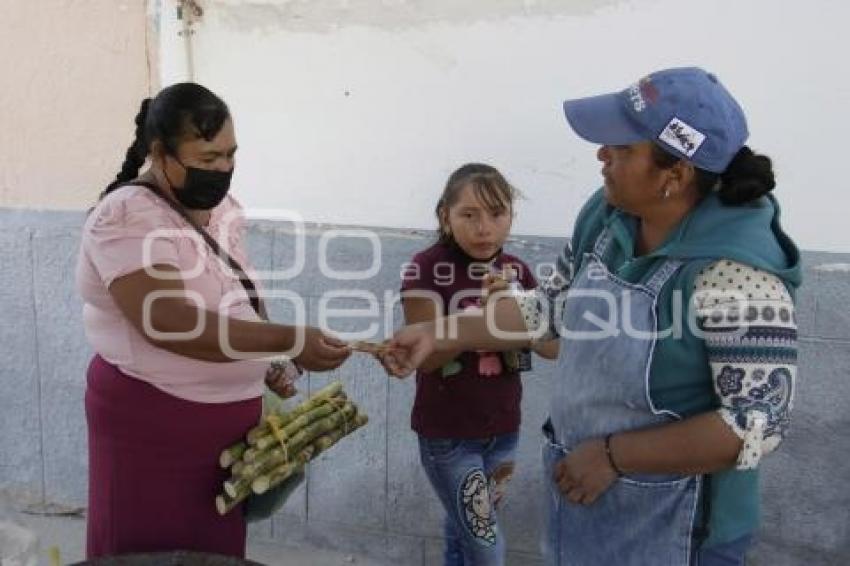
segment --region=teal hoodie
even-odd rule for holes
[[[579,215],[571,241],[578,269],[582,267],[584,254],[591,251],[598,236],[605,227],[611,228],[614,239],[604,260],[611,273],[631,283],[645,283],[665,260],[674,258],[684,261],[684,265],[660,292],[657,310],[659,330],[671,328],[674,314],[673,303],[676,291],[681,293],[683,305],[689,305],[695,278],[704,267],[721,259],[737,261],[776,275],[784,282],[793,297],[802,280],[799,250],[781,228],[779,205],[771,195],[745,205],[725,206],[714,193],[708,196],[675,228],[660,247],[645,256],[635,257],[634,252],[638,223],[637,219],[606,203],[601,189],[590,198]],[[687,321],[688,308],[680,309],[682,334],[660,339],[656,346],[650,372],[650,396],[657,409],[671,411],[684,418],[719,408],[704,341],[693,334]],[[758,527],[759,507],[758,470],[729,470],[711,475],[709,479],[710,506],[700,506],[710,511],[708,546],[728,542],[753,532]]]

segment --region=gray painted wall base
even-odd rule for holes
[[[4,317],[0,334],[4,363],[0,371],[0,488],[19,499],[85,506],[87,489],[87,454],[83,398],[86,367],[91,354],[82,331],[81,305],[73,284],[82,213],[0,210],[0,310]],[[328,547],[397,564],[439,564],[442,512],[419,464],[415,438],[408,425],[414,382],[390,380],[376,363],[366,356],[357,356],[335,373],[309,375],[301,386],[313,391],[334,378],[344,379],[348,392],[372,418],[369,425],[312,464],[307,481],[274,520],[251,526],[251,537],[299,545]],[[782,448],[763,463],[763,528],[753,565],[846,564],[850,562],[850,454],[850,348],[850,272],[841,268],[850,262],[850,254],[804,253],[806,280],[798,301],[801,340],[800,373],[793,428]],[[400,309],[384,293],[398,290],[400,266],[430,241],[422,232],[376,229],[381,247],[380,266],[374,278],[340,283],[323,275],[317,260],[321,234],[335,226],[308,226],[306,240],[306,261],[303,272],[293,279],[268,283],[269,288],[294,292],[304,298],[308,322],[317,324],[319,307],[336,288],[374,292],[380,315],[330,319],[329,326],[336,331],[362,330],[375,323],[381,338],[400,322]],[[536,360],[535,371],[526,375],[517,472],[501,517],[509,540],[512,564],[537,564],[542,485],[539,428],[546,416],[549,384],[555,377],[552,363]],[[258,269],[283,269],[294,264],[294,236],[287,225],[263,222],[250,225],[248,245],[252,259]],[[328,264],[338,270],[364,270],[371,264],[372,248],[364,238],[337,238],[328,245]],[[564,241],[554,238],[520,237],[507,247],[532,265],[553,261]],[[294,307],[282,299],[271,302],[272,318],[291,321]],[[361,298],[333,298],[333,306],[350,309],[364,306]]]

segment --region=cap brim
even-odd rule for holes
[[[626,145],[644,141],[648,137],[639,130],[624,109],[617,93],[570,100],[566,100],[563,105],[566,118],[571,128],[581,137],[590,142],[603,145]]]

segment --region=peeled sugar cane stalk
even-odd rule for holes
[[[311,460],[315,449],[312,445],[310,445],[301,450],[293,461],[284,464],[273,470],[270,473],[255,479],[251,484],[251,491],[258,494],[264,493],[271,487],[278,485],[298,471],[303,470],[304,466]],[[267,483],[263,484],[266,489],[258,490],[253,489],[253,483],[264,480],[265,477]],[[272,485],[269,479],[273,477],[279,481]]]
[[[216,497],[215,502],[216,508],[219,514],[220,515],[224,515],[240,504],[251,494],[251,490],[247,489],[242,492],[235,498],[225,494],[221,494]]]
[[[224,492],[216,497],[215,503],[219,514],[225,514],[245,500],[252,492],[253,485],[258,479],[257,487],[265,491],[281,483],[303,468],[307,462],[367,422],[366,416],[358,413],[357,406],[348,401],[340,382],[335,382],[322,389],[288,413],[271,415],[271,420],[251,430],[245,442],[237,443],[222,452],[219,462],[221,466],[231,470],[231,476],[223,485]]]
[[[296,458],[298,452],[316,438],[337,428],[346,428],[346,421],[351,421],[356,414],[356,407],[351,403],[347,403],[339,409],[334,408],[332,413],[308,423],[302,428],[287,438],[283,444],[272,450],[264,452],[255,460],[245,463],[239,474],[236,474],[224,483],[225,492],[233,498],[257,476],[267,472],[279,465],[284,464]]]
[[[245,452],[249,452],[260,439],[273,440],[274,438],[267,423],[263,422],[250,430],[245,437],[247,442],[239,442],[224,450],[220,456],[219,462],[222,468],[227,468],[244,456]],[[286,424],[293,419],[321,405],[328,399],[341,396],[344,401],[345,395],[342,391],[342,383],[337,381],[321,389],[308,399],[284,415],[280,415],[281,424]],[[271,446],[272,442],[268,442],[265,447]],[[336,403],[338,399],[332,399],[332,402]]]
[[[336,381],[321,389],[291,411],[279,416],[283,422],[280,424],[286,424],[291,420],[319,406],[326,400],[342,393],[342,382]],[[247,433],[246,438],[249,445],[255,445],[259,439],[270,434],[270,429],[264,421],[252,429]]]
[[[287,436],[284,444],[262,453],[252,461],[245,463],[238,475],[245,477],[255,477],[280,464],[285,463],[296,455],[299,450],[319,436],[339,427],[344,427],[346,421],[352,420],[356,413],[356,407],[351,403],[347,403],[339,409],[327,416],[313,421],[302,428]]]
[[[299,450],[291,460],[280,463],[276,466],[272,465],[263,475],[247,477],[232,478],[224,483],[224,493],[216,497],[216,506],[219,514],[224,515],[239,504],[253,492],[259,494],[265,493],[269,489],[278,485],[297,472],[302,470],[308,462],[335,444],[341,439],[368,422],[368,417],[363,414],[350,413],[355,417],[347,422],[340,419],[334,419],[338,424],[336,428],[327,429],[330,431],[314,437],[311,443]],[[314,433],[334,423],[321,422],[313,429]],[[348,404],[353,410],[353,404]]]
[[[240,442],[226,449],[221,453],[219,461],[221,468],[228,468],[241,459],[248,448],[247,442]]]
[[[288,438],[308,424],[333,413],[347,403],[345,394],[324,399],[322,403],[314,408],[293,418],[277,420],[275,422],[284,437]],[[249,462],[255,459],[258,454],[280,443],[276,435],[269,431],[268,435],[258,438],[255,447],[246,450],[244,459]]]
[[[254,479],[251,485],[251,490],[257,494],[261,494],[280,484],[302,468],[308,462],[335,444],[340,440],[355,430],[365,425],[368,421],[368,416],[359,413],[347,426],[341,426],[316,438],[311,444],[301,451],[295,461],[280,465],[269,472]],[[306,452],[307,459],[303,460]]]

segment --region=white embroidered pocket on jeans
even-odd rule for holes
[[[496,542],[496,524],[489,489],[489,482],[484,473],[481,469],[474,469],[469,471],[459,486],[458,497],[462,521],[465,527],[477,542],[486,546],[493,546]]]

